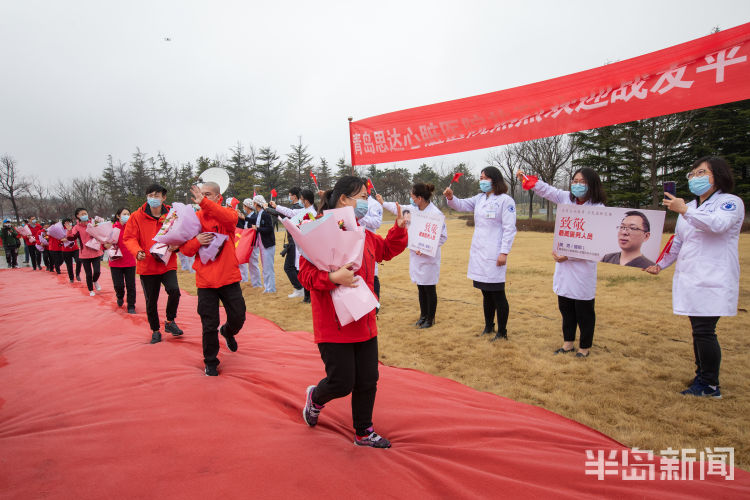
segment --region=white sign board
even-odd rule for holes
[[[439,241],[445,219],[444,214],[421,211],[415,208],[414,210],[410,210],[410,220],[408,230],[408,249],[418,251],[431,257],[435,256],[439,247]]]

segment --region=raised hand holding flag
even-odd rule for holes
[[[522,188],[527,191],[531,189],[535,186],[538,181],[538,176],[529,175],[527,176],[524,172],[519,170],[516,174],[517,179],[522,182]]]

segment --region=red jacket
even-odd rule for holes
[[[61,251],[62,247],[60,240],[48,235],[48,240],[49,250],[52,251]]]
[[[32,246],[37,244],[41,244],[39,235],[43,230],[42,225],[38,223],[33,227],[29,224],[27,225],[33,236],[35,240],[32,244],[27,237],[23,237],[27,245],[28,246]]]
[[[201,209],[196,213],[202,225],[202,232],[212,232],[229,235],[216,259],[204,265],[197,255],[193,267],[196,271],[196,288],[219,288],[229,284],[239,282],[241,278],[239,267],[235,252],[235,230],[238,219],[237,213],[233,208],[221,206],[221,197],[217,204],[205,198],[200,203]],[[186,256],[191,257],[196,255],[201,246],[197,239],[193,238],[183,245],[179,250]]]
[[[121,268],[126,267],[132,267],[136,265],[135,257],[126,248],[123,243],[125,227],[118,219],[113,225],[114,228],[119,228],[120,232],[117,246],[120,250],[122,254],[122,257],[117,259],[111,260],[108,263],[110,267],[117,267]]]
[[[99,258],[103,253],[102,249],[94,250],[86,246],[86,243],[90,240],[95,239],[87,233],[86,229],[88,225],[88,222],[79,222],[69,231],[67,232],[69,240],[76,240],[81,243],[79,257],[82,259]]]
[[[327,272],[319,270],[303,257],[300,257],[300,266],[298,278],[303,287],[311,291],[311,300],[314,336],[315,343],[327,342],[334,343],[350,343],[366,341],[377,336],[376,313],[374,309],[367,315],[354,322],[341,326],[336,315],[330,292],[338,286],[329,280]],[[365,231],[366,237],[364,253],[361,267],[355,274],[364,279],[368,287],[374,291],[374,272],[375,262],[390,260],[404,250],[408,243],[408,233],[406,228],[401,228],[394,224],[385,238],[370,231]]]
[[[161,206],[162,214],[158,219],[151,214],[149,204],[145,204],[132,214],[124,228],[123,246],[135,257],[140,250],[146,253],[146,259],[136,262],[136,272],[140,275],[152,275],[163,274],[168,271],[177,269],[176,262],[176,256],[174,252],[166,265],[160,260],[154,258],[149,252],[154,243],[153,238],[158,232],[171,207],[165,204]]]

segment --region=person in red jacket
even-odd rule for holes
[[[354,442],[358,445],[385,448],[392,446],[388,440],[373,431],[372,417],[378,378],[378,358],[376,313],[375,309],[358,320],[341,327],[336,315],[330,292],[338,286],[355,287],[362,279],[370,289],[374,290],[374,263],[392,259],[407,247],[408,237],[405,222],[399,206],[396,222],[385,238],[369,231],[365,231],[366,238],[361,267],[355,272],[349,269],[350,264],[332,272],[321,271],[301,256],[298,278],[304,288],[311,290],[311,298],[314,338],[325,366],[326,376],[316,385],[307,387],[303,418],[310,427],[316,425],[321,410],[328,401],[351,394],[353,424],[356,434]],[[367,190],[361,177],[345,176],[338,181],[332,190],[325,193],[319,212],[323,212],[328,208],[340,208],[352,205],[359,220],[368,212]]]
[[[166,314],[165,331],[180,337],[184,332],[175,324],[180,295],[176,269],[176,255],[173,253],[166,264],[151,255],[150,250],[154,243],[153,238],[158,232],[171,207],[165,204],[167,190],[158,184],[153,184],[146,189],[147,202],[131,215],[125,227],[123,245],[136,259],[136,271],[140,279],[146,302],[147,316],[152,333],[151,344],[161,342],[160,322],[157,308],[160,289],[163,284],[168,296]],[[169,250],[176,251],[179,247],[171,246]]]
[[[204,265],[200,258],[195,259],[193,266],[196,272],[196,281],[198,300],[197,311],[201,317],[202,327],[202,342],[206,376],[217,376],[219,361],[217,357],[219,349],[218,330],[225,339],[228,347],[234,353],[238,347],[235,337],[245,322],[246,306],[240,285],[241,276],[235,252],[235,229],[238,219],[237,211],[230,207],[222,207],[222,198],[219,185],[209,181],[200,186],[191,186],[191,192],[194,202],[200,205],[200,209],[197,213],[203,232],[183,245],[179,250],[188,257],[195,256],[201,246],[209,244],[215,237],[213,233],[223,234],[228,236],[216,259]],[[219,328],[219,300],[223,304],[227,319],[226,323]]]
[[[50,254],[50,263],[53,269],[57,274],[61,274],[61,266],[63,261],[62,252],[62,241],[49,235],[47,235],[48,242],[48,246]]]
[[[119,208],[116,212],[113,227],[120,229],[119,237],[116,246],[123,255],[118,258],[109,260],[109,266],[114,287],[116,294],[117,306],[121,307],[124,302],[126,288],[127,290],[127,310],[128,314],[135,314],[135,303],[136,299],[135,280],[135,267],[136,263],[135,258],[127,249],[123,244],[124,235],[126,224],[130,216],[130,211],[125,208]],[[108,243],[103,246],[108,249],[114,245]]]
[[[100,258],[103,252],[101,248],[93,249],[85,245],[94,238],[87,233],[86,229],[90,221],[88,213],[85,208],[76,208],[75,213],[77,223],[68,233],[67,240],[78,241],[80,249],[80,258],[84,271],[87,286],[90,296],[95,296],[94,287],[97,291],[101,291],[101,286],[98,282],[100,275]]]
[[[75,260],[76,267],[75,272],[75,276],[78,281],[81,281],[80,274],[82,265],[78,256],[79,250],[77,243],[75,241],[67,240],[62,241],[62,256],[65,263],[70,283],[74,284],[74,278],[73,263]],[[63,225],[66,231],[71,231],[73,226],[71,219],[67,218],[63,220]]]
[[[36,216],[32,216],[29,221],[28,227],[33,236],[29,237],[23,236],[29,250],[30,259],[34,270],[42,270],[42,253],[35,246],[40,243],[40,234],[44,228],[39,224]]]

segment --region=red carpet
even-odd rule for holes
[[[283,331],[268,321],[251,314],[238,339],[240,351],[231,354],[222,343],[220,377],[210,378],[203,374],[197,299],[183,293],[177,320],[186,335],[149,346],[150,333],[143,313],[132,317],[117,309],[107,267],[102,270],[103,291],[92,299],[81,284],[69,285],[66,278],[29,270],[0,270],[0,498],[288,498],[292,497],[373,498],[603,497],[616,498],[750,498],[750,474],[736,468],[733,482],[714,476],[702,481],[660,481],[657,466],[657,480],[625,481],[614,475],[601,481],[585,472],[586,450],[621,450],[625,447],[598,432],[540,408],[473,390],[458,383],[415,371],[382,366],[374,419],[377,431],[392,440],[394,447],[388,450],[363,449],[353,446],[349,398],[327,404],[317,427],[310,429],[300,419],[305,387],[323,377],[323,366],[309,333]],[[136,308],[142,313],[145,304],[140,294]]]

